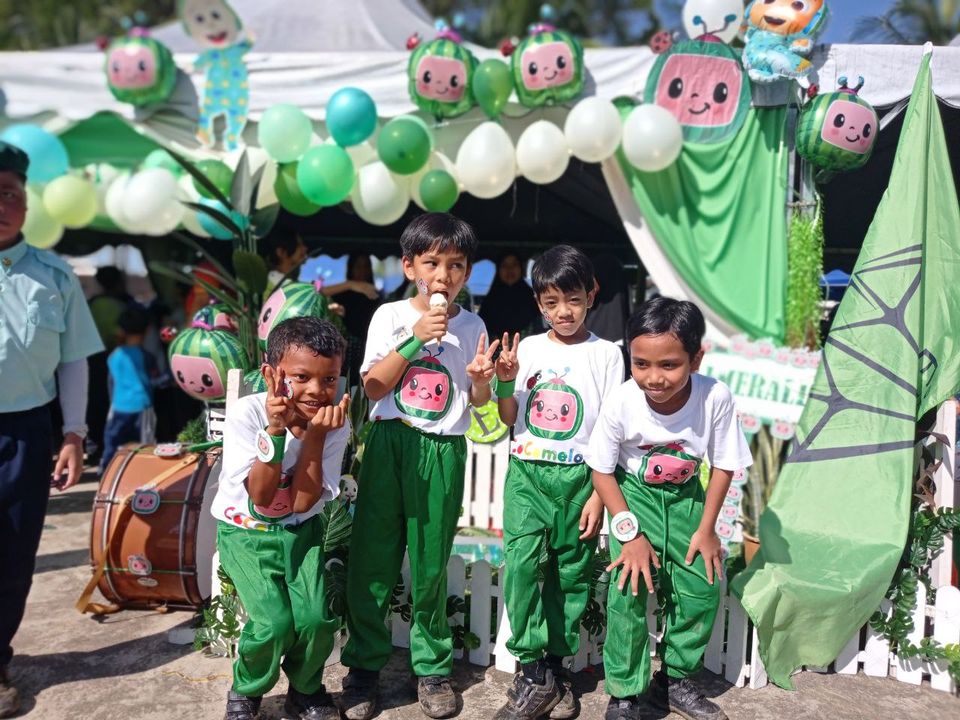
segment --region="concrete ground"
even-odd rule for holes
[[[94,718],[164,720],[222,717],[225,696],[231,682],[231,662],[222,658],[210,659],[186,645],[171,644],[168,631],[189,626],[193,614],[126,611],[99,620],[80,615],[72,606],[89,577],[88,552],[90,515],[96,484],[89,480],[63,494],[53,494],[26,617],[14,644],[16,655],[9,670],[21,692],[23,717],[63,720]],[[788,692],[772,686],[759,690],[737,689],[708,672],[701,677],[708,692],[733,720],[866,720],[912,718],[960,718],[960,700],[945,693],[867,676],[801,674],[797,679],[798,692]],[[499,705],[512,677],[497,671],[458,662],[454,676],[455,685],[463,695],[462,720],[489,720]],[[406,651],[397,650],[383,675],[381,719],[389,720],[421,720]],[[575,677],[583,698],[582,719],[600,720],[606,704],[601,667]],[[286,687],[283,680],[264,702],[261,718],[272,720],[279,716]],[[337,694],[346,670],[336,664],[327,670],[327,688]],[[643,719],[678,717],[652,710]]]

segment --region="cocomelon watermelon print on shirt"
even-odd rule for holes
[[[518,415],[510,453],[522,460],[543,461],[561,464],[583,464],[591,431],[598,416],[603,399],[616,390],[623,381],[623,359],[619,347],[592,334],[586,341],[573,345],[565,345],[551,340],[546,333],[522,339],[518,351],[519,374],[516,381],[516,398],[518,402]]]
[[[483,320],[461,307],[458,314],[449,320],[448,329],[441,342],[427,343],[408,366],[395,389],[373,404],[369,414],[372,420],[398,419],[427,433],[439,435],[463,435],[470,426],[469,397],[471,382],[466,372],[467,365],[473,361],[480,336],[486,332]],[[411,335],[413,326],[422,315],[409,300],[402,300],[379,307],[370,321],[366,350],[360,373],[366,373],[402,341]]]

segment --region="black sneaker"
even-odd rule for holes
[[[332,698],[323,687],[317,692],[308,695],[301,693],[290,686],[284,707],[284,711],[289,717],[300,720],[339,720],[340,714],[333,702]]]
[[[640,720],[641,704],[638,697],[636,695],[619,698],[611,696],[604,716],[604,720]]]
[[[228,693],[227,698],[225,720],[255,720],[258,715],[262,697],[250,697],[239,695],[231,689]]]
[[[521,672],[516,675],[512,686],[507,692],[507,701],[494,716],[494,720],[532,720],[547,715],[556,706],[560,699],[560,690],[550,669],[546,669],[544,675],[544,684],[539,684],[527,677]]]
[[[340,696],[340,707],[347,720],[368,720],[376,714],[377,708],[379,677],[379,672],[354,668],[350,668],[343,682],[343,691]]]
[[[418,681],[418,697],[421,711],[430,718],[445,718],[452,717],[457,711],[457,699],[447,676],[432,675],[420,677]]]
[[[728,720],[727,715],[714,703],[708,699],[694,681],[690,677],[679,679],[670,678],[662,671],[658,671],[654,676],[651,684],[650,699],[651,703],[660,708],[669,710],[689,720]]]
[[[16,688],[9,679],[6,667],[0,667],[0,718],[4,718],[11,717],[19,711],[20,705],[18,692]]]
[[[562,665],[562,658],[554,656],[547,656],[547,664],[553,673],[560,697],[559,701],[549,713],[549,719],[554,720],[569,720],[578,716],[580,711],[579,699],[572,687],[572,678],[570,672]]]

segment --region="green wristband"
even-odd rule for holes
[[[258,431],[256,438],[256,455],[257,459],[266,464],[281,464],[284,456],[286,438],[286,434],[278,436],[272,435],[265,429]]]
[[[396,346],[396,351],[405,359],[409,362],[413,361],[413,360],[424,346],[423,342],[415,336],[411,336]]]
[[[513,397],[515,390],[515,380],[505,381],[501,381],[498,378],[495,391],[498,399],[503,399]]]

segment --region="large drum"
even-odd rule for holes
[[[210,596],[213,553],[215,549],[215,521],[210,512],[219,474],[220,449],[169,458],[155,455],[153,446],[128,446],[118,451],[103,476],[94,502],[91,535],[91,560],[98,587],[106,599],[123,608],[198,608]]]

